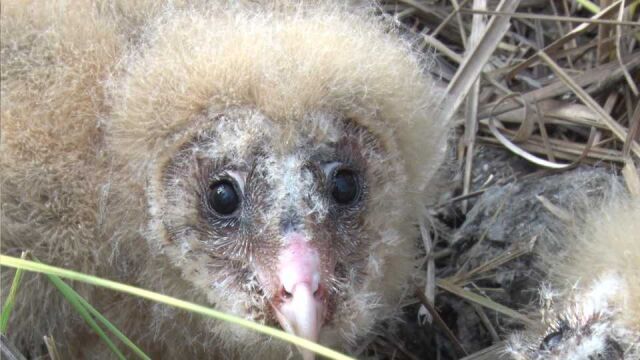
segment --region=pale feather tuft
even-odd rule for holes
[[[264,322],[264,314],[247,312],[248,308],[266,306],[265,293],[247,297],[247,288],[256,288],[256,274],[240,266],[233,270],[245,277],[244,289],[232,289],[222,265],[217,268],[202,252],[205,245],[183,228],[178,243],[170,245],[167,227],[196,212],[178,189],[188,185],[188,176],[166,166],[187,141],[197,135],[212,143],[208,131],[244,135],[226,139],[224,148],[195,146],[192,152],[214,158],[233,149],[239,149],[265,133],[280,131],[273,152],[292,146],[301,127],[318,141],[332,142],[337,136],[336,119],[347,119],[376,138],[379,148],[362,150],[372,164],[367,174],[373,180],[369,206],[361,226],[367,229],[362,268],[378,276],[362,277],[360,272],[335,281],[334,287],[341,290],[347,281],[355,286],[344,290],[346,300],[325,343],[346,347],[371,330],[375,323],[394,316],[416,263],[417,214],[421,214],[424,198],[437,190],[427,187],[444,154],[448,124],[432,122],[440,94],[424,68],[429,61],[413,49],[391,20],[378,16],[375,6],[365,2],[355,5],[337,1],[250,2],[241,6],[235,2],[126,0],[33,2],[8,0],[1,2],[1,130],[0,173],[2,177],[2,254],[18,256],[21,249],[29,249],[44,262],[156,290]],[[155,358],[203,357],[223,353],[230,358],[259,353],[279,358],[291,352],[290,347],[246,331],[169,308],[74,283],[77,290]],[[66,358],[105,358],[109,356],[59,295],[41,278],[28,275],[15,310],[10,335],[21,348],[39,355],[42,336],[53,334]],[[2,271],[2,288],[5,295],[11,280],[10,272]],[[232,124],[240,119],[254,123],[271,124],[271,128]],[[314,214],[327,211],[321,201],[315,201]],[[166,178],[172,191],[163,192]],[[298,188],[310,188],[307,179]]]
[[[615,187],[607,194],[604,205],[589,212],[561,240],[566,248],[561,254],[542,253],[543,261],[549,266],[551,287],[543,292],[545,300],[541,307],[544,314],[540,327],[532,327],[525,332],[512,336],[507,351],[514,359],[600,359],[637,358],[640,354],[640,273],[637,268],[640,261],[640,201]]]

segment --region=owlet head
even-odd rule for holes
[[[394,228],[404,214],[402,199],[407,183],[400,160],[389,156],[376,138],[353,120],[329,114],[313,114],[291,125],[275,121],[251,109],[234,109],[222,114],[212,114],[207,117],[213,126],[198,131],[168,159],[150,193],[149,199],[153,210],[152,233],[164,235],[159,240],[161,249],[175,265],[183,269],[184,277],[206,295],[220,309],[272,325],[278,325],[301,336],[317,341],[323,327],[343,332],[351,332],[335,315],[361,311],[360,317],[377,318],[369,312],[383,296],[370,296],[368,301],[353,298],[371,292],[366,283],[370,256],[381,241],[401,241],[386,230]]]
[[[436,98],[432,83],[422,70],[421,60],[388,24],[376,19],[370,9],[353,11],[341,5],[317,4],[271,11],[268,17],[260,11],[227,11],[175,10],[144,36],[139,50],[125,58],[121,77],[112,80],[113,113],[109,128],[112,144],[146,182],[150,209],[149,242],[162,252],[199,294],[204,294],[217,309],[281,327],[302,336],[327,343],[349,341],[369,330],[376,320],[390,315],[401,295],[415,260],[416,215],[426,185],[441,161],[445,138],[445,126],[429,118]]]

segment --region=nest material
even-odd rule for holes
[[[384,331],[363,354],[392,358],[423,359],[484,359],[507,358],[504,347],[509,333],[537,323],[538,291],[547,274],[538,257],[539,248],[562,250],[563,245],[557,237],[574,217],[600,201],[613,184],[622,181],[632,194],[639,194],[640,124],[639,82],[640,78],[640,10],[637,4],[603,1],[520,1],[515,14],[496,13],[497,1],[383,1],[383,9],[404,24],[407,32],[420,38],[423,49],[436,55],[433,73],[448,84],[476,55],[475,46],[491,27],[493,18],[510,16],[510,26],[487,61],[483,65],[479,81],[472,87],[454,118],[456,132],[452,167],[441,171],[453,185],[427,217],[432,228],[427,246],[432,248],[418,286],[422,299],[406,306],[406,323],[393,335]],[[423,326],[425,309],[419,302],[434,301],[435,319]]]

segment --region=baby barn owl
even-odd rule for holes
[[[17,255],[26,248],[42,261],[154,290],[285,330],[346,351],[379,321],[394,317],[417,258],[415,222],[426,198],[435,191],[429,184],[443,156],[447,125],[433,118],[438,95],[424,70],[424,60],[388,19],[382,19],[370,5],[347,6],[339,2],[306,2],[285,4],[163,3],[136,1],[35,1],[2,1],[2,149],[0,157],[2,180],[2,254]],[[292,351],[288,345],[239,328],[105,290],[74,283],[77,290],[155,358],[243,358],[251,356],[282,358]],[[43,335],[52,335],[63,352],[74,358],[109,357],[103,346],[45,280],[33,274],[22,286],[8,335],[27,353],[37,356]],[[6,295],[12,274],[3,270],[2,285]]]
[[[550,316],[537,327],[532,327],[523,333],[513,335],[508,350],[514,360],[583,360],[600,359],[605,360],[636,359],[640,358],[640,275],[638,267],[640,263],[640,198],[631,198],[626,194],[611,195],[605,206],[588,214],[578,229],[561,239],[568,247],[565,255],[544,254],[550,266],[550,291],[543,292],[554,296],[554,305],[546,310]]]

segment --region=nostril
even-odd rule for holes
[[[285,289],[284,286],[283,286],[280,291],[280,295],[283,299],[288,300],[290,300],[292,298],[292,294]]]
[[[324,289],[320,284],[313,294],[314,298],[318,299],[318,300],[323,298],[324,294]]]
[[[279,293],[279,297],[283,300],[288,301],[292,299],[293,297],[293,293],[289,291],[283,286],[280,289]],[[324,298],[325,294],[325,290],[322,286],[318,286],[316,290],[313,293],[313,297],[317,300],[321,300]]]

